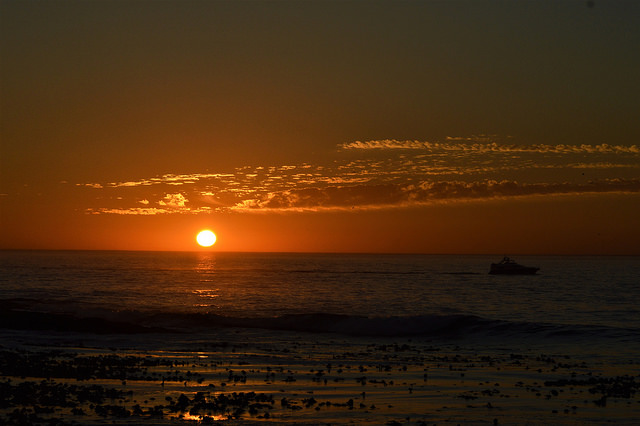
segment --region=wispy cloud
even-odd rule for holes
[[[153,208],[98,208],[96,209],[92,208],[87,209],[87,213],[92,214],[108,214],[131,215],[146,215],[144,216],[166,213],[170,212],[161,209]]]
[[[96,215],[101,214],[135,215],[149,216],[154,215],[181,214],[189,214],[210,213],[213,209],[206,207],[188,208],[177,209],[173,208],[154,208],[156,207],[146,208],[133,207],[127,208],[91,208],[87,209],[87,213]]]
[[[159,205],[164,206],[171,208],[184,208],[188,200],[184,195],[180,193],[174,194],[166,194],[163,200],[159,200]]]
[[[330,187],[324,188],[291,190],[268,194],[260,199],[244,200],[232,208],[237,211],[252,211],[261,210],[280,211],[284,210],[295,211],[317,211],[367,209],[384,209],[398,207],[407,207],[430,204],[437,202],[453,202],[473,200],[544,195],[558,195],[569,194],[574,195],[594,193],[640,193],[640,180],[609,180],[584,184],[562,183],[547,183],[523,184],[513,181],[500,181],[468,182],[454,181],[422,182],[416,185],[385,185],[373,186],[361,185],[349,187]]]
[[[333,161],[323,164],[303,163],[299,164],[244,166],[219,173],[168,174],[133,181],[78,183],[77,187],[89,191],[100,191],[104,205],[87,209],[92,214],[133,214],[137,215],[188,214],[233,211],[238,212],[343,210],[403,207],[430,203],[560,194],[575,194],[609,192],[631,193],[638,192],[640,176],[640,151],[636,145],[525,145],[496,143],[497,137],[480,135],[468,138],[448,138],[443,142],[383,140],[345,143],[339,146]]]
[[[458,151],[482,153],[489,153],[493,152],[502,153],[563,153],[567,154],[588,153],[598,154],[607,153],[625,153],[640,154],[640,148],[636,145],[629,146],[604,144],[594,145],[568,145],[560,144],[556,145],[540,144],[525,145],[507,144],[502,144],[494,142],[478,142],[474,143],[460,142],[461,140],[470,141],[475,139],[447,137],[447,142],[435,142],[386,139],[384,140],[356,141],[342,144],[338,147],[343,150],[421,150],[433,152],[438,151]]]

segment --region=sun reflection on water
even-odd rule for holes
[[[219,298],[219,288],[211,288],[210,285],[216,281],[215,277],[216,273],[216,256],[212,253],[198,253],[198,260],[194,269],[198,276],[198,281],[202,287],[192,290],[192,294],[196,297],[197,301],[192,306],[206,308],[211,307],[211,300]]]
[[[198,253],[198,262],[195,268],[196,272],[206,275],[215,273],[216,265],[216,258],[215,254],[211,253]]]

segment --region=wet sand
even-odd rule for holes
[[[205,338],[152,334],[141,336],[103,336],[6,332],[0,342],[0,422],[7,424],[83,424],[100,423],[131,424],[224,423],[359,424],[601,424],[607,422],[634,424],[640,419],[640,364],[632,359],[616,364],[596,358],[582,358],[574,354],[542,353],[535,349],[476,348],[453,342],[409,339],[351,338],[337,335],[229,330]]]

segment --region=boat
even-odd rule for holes
[[[492,263],[490,269],[489,274],[518,275],[532,275],[537,273],[540,268],[536,267],[529,267],[521,265],[517,263],[513,260],[506,256],[498,263]]]

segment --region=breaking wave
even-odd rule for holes
[[[46,312],[29,310],[25,302],[0,300],[0,328],[23,330],[51,330],[61,332],[78,332],[102,334],[169,333],[195,333],[223,328],[241,328],[313,333],[331,333],[350,336],[377,337],[390,337],[417,336],[429,338],[459,338],[488,336],[510,338],[536,337],[541,338],[591,337],[620,339],[624,341],[640,341],[640,329],[585,325],[541,323],[489,319],[467,314],[433,314],[410,316],[371,317],[343,314],[315,313],[303,314],[289,314],[272,317],[239,317],[200,313],[154,312],[130,311],[93,313]]]

